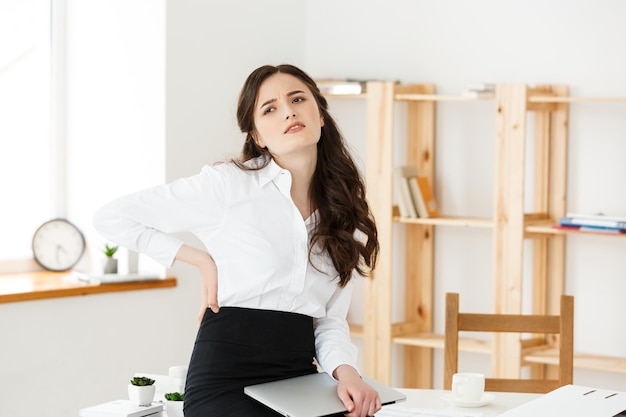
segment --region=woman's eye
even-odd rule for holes
[[[263,114],[267,114],[272,112],[276,109],[273,107],[267,107],[263,112]]]
[[[293,100],[294,104],[295,103],[301,102],[305,100],[303,97],[295,97]]]

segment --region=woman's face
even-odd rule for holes
[[[267,148],[274,158],[279,159],[304,152],[315,152],[317,144],[320,138],[323,120],[313,94],[304,83],[294,76],[283,73],[276,73],[265,80],[260,87],[254,111],[254,120],[255,130],[251,133],[258,146]]]

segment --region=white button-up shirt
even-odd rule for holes
[[[346,318],[352,291],[352,280],[343,288],[339,288],[337,272],[328,256],[313,249],[309,263],[309,241],[315,226],[316,213],[304,221],[290,195],[291,175],[272,160],[266,168],[256,171],[245,171],[230,163],[204,167],[199,174],[122,197],[99,209],[94,217],[94,227],[107,239],[151,257],[166,267],[170,267],[182,243],[172,232],[190,231],[200,239],[215,261],[218,269],[218,301],[221,306],[232,306],[294,312],[314,317],[317,360],[321,367],[330,373],[340,364],[348,364],[356,368],[356,347],[351,343]]]

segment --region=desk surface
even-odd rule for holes
[[[494,392],[495,398],[492,402],[483,407],[471,408],[466,408],[456,407],[442,398],[445,394],[449,394],[451,391],[440,390],[418,389],[397,389],[407,395],[407,401],[392,405],[387,406],[383,409],[390,409],[398,408],[402,409],[413,408],[421,411],[426,410],[436,410],[440,412],[450,412],[451,415],[462,413],[469,415],[479,415],[483,417],[493,417],[524,403],[540,397],[540,394]]]
[[[397,404],[385,406],[382,410],[405,409],[414,409],[420,411],[432,411],[440,413],[461,417],[465,415],[469,416],[494,417],[504,412],[529,401],[540,397],[542,394],[495,392],[495,399],[489,404],[483,407],[471,408],[467,408],[455,407],[442,398],[446,393],[450,393],[450,391],[425,389],[413,389],[397,388],[397,390],[403,393],[407,396],[407,400]],[[168,417],[167,410],[164,413],[164,417]],[[381,412],[375,414],[378,416]]]

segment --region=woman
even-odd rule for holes
[[[176,260],[197,266],[201,274],[203,302],[200,326],[189,366],[184,405],[186,417],[245,416],[273,416],[278,415],[243,394],[243,386],[318,372],[313,360],[338,381],[338,396],[349,411],[348,416],[371,416],[381,407],[379,395],[362,380],[356,369],[356,349],[350,340],[346,316],[351,296],[352,278],[374,267],[379,249],[375,223],[366,201],[363,181],[327,108],[327,103],[310,77],[294,65],[262,66],[249,75],[240,94],[237,114],[239,126],[246,138],[240,158],[223,164],[204,167],[199,174],[123,197],[105,206],[96,213],[94,224],[99,232],[108,239],[148,255],[168,267]],[[206,251],[184,244],[169,234],[178,231],[192,231],[206,246]]]

